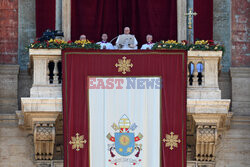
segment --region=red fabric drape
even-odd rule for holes
[[[124,77],[131,76],[161,76],[162,80],[161,101],[161,158],[162,167],[186,167],[186,59],[187,61],[186,51],[149,51],[126,51],[122,52],[116,51],[99,51],[71,50],[64,50],[62,58],[63,68],[63,85],[64,141],[64,167],[89,167],[89,143],[88,96],[88,76],[109,76],[107,77],[118,76]],[[133,68],[126,75],[120,74],[114,64],[125,55],[133,64]],[[74,150],[70,144],[71,137],[76,135],[76,133],[83,135],[87,142],[84,146],[84,148],[79,151]],[[172,150],[168,149],[162,139],[172,132],[182,141],[178,145],[178,147]]]
[[[194,16],[194,39],[207,40],[212,40],[213,38],[213,0],[194,0],[194,11],[198,13],[198,15],[196,16]]]
[[[41,37],[43,33],[46,29],[55,29],[55,0],[36,0],[36,37]]]
[[[109,36],[109,40],[115,37],[119,34],[123,33],[123,28],[128,25],[131,29],[131,34],[135,34],[135,35],[140,45],[146,42],[146,35],[151,33],[154,37],[154,41],[158,41],[162,39],[177,39],[177,7],[176,1],[170,0],[102,0],[71,0],[72,11],[71,20],[72,39],[75,40],[79,38],[80,34],[86,34],[88,39],[96,41],[100,41],[101,35],[103,33],[107,33]]]

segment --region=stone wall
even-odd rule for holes
[[[16,119],[15,115],[5,114],[4,115],[0,114],[0,167],[35,167],[33,155],[34,155],[33,146],[32,136],[30,135],[26,132],[20,129],[17,125]]]
[[[250,117],[234,116],[232,120],[231,121],[231,125],[230,129],[223,134],[220,138],[221,138],[220,142],[218,145],[216,155],[216,167],[245,167],[250,166]]]
[[[18,108],[17,98],[18,86],[18,78],[19,66],[17,65],[1,65],[0,63],[0,114],[4,114],[8,113],[10,114],[12,113],[13,115]]]
[[[232,17],[231,15],[232,23],[232,66],[236,66],[239,67],[241,66],[250,67],[250,40],[249,36],[250,26],[250,20],[249,22],[250,16],[250,1],[248,0],[232,0]]]
[[[16,64],[18,60],[17,61],[18,49],[18,0],[1,0],[0,3],[0,64]]]

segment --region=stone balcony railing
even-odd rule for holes
[[[190,162],[190,167],[196,160],[201,165],[203,161],[207,165],[211,161],[210,166],[214,166],[216,147],[218,139],[229,126],[230,115],[229,110],[230,100],[226,99],[221,99],[221,92],[218,85],[218,76],[222,55],[222,51],[188,51],[187,76],[187,144],[188,150],[187,157]],[[61,90],[62,76],[61,49],[30,49],[30,68],[33,74],[33,84],[30,90],[30,98],[21,98],[22,111],[18,115],[20,119],[20,125],[34,134],[34,138],[35,158],[41,160],[49,160],[53,159],[55,137],[59,132],[62,136],[62,122],[58,121],[58,118],[62,112],[62,94]],[[43,138],[45,130],[48,135]],[[42,147],[41,143],[47,143]]]
[[[218,74],[220,67],[220,61],[222,57],[222,51],[188,51],[188,55],[187,74],[188,74],[187,79],[187,98],[190,99],[221,99],[221,92],[219,88],[218,81]]]
[[[59,49],[30,49],[30,67],[33,74],[33,83],[32,87],[30,91],[30,96],[33,97],[62,97],[61,87],[62,79],[62,75],[61,50]]]

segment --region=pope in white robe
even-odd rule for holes
[[[135,36],[130,34],[130,29],[129,27],[125,27],[124,30],[124,34],[118,36],[118,37],[116,41],[116,47],[121,50],[134,50],[138,48],[138,46],[137,48],[138,43],[135,37]]]
[[[107,42],[108,36],[108,35],[104,33],[103,35],[102,33],[102,41],[96,43],[100,45],[101,49],[105,49],[110,50],[115,49],[113,45],[109,42]]]
[[[151,50],[154,44],[153,42],[152,44],[153,36],[149,34],[146,36],[146,39],[147,43],[142,45],[141,50]]]

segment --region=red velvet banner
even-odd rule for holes
[[[71,34],[72,40],[79,39],[80,34],[85,34],[89,40],[100,41],[102,33],[107,33],[110,40],[123,32],[123,28],[127,26],[131,27],[131,33],[135,35],[140,45],[146,42],[146,34],[152,34],[155,41],[171,39],[176,40],[177,38],[177,1],[171,0],[103,0],[71,0]]]
[[[64,50],[62,55],[63,71],[63,97],[64,131],[64,167],[89,167],[89,129],[88,96],[88,76],[129,77],[130,76],[161,76],[162,80],[161,101],[161,158],[161,167],[186,167],[186,66],[187,60],[186,51],[181,50],[171,51],[89,51],[83,50],[72,49],[68,50]],[[130,59],[133,64],[131,71],[124,74],[118,71],[115,65],[124,56],[128,59]],[[78,152],[73,146],[74,142],[72,137],[76,137],[77,133],[84,136],[83,141],[83,148],[79,148]],[[173,146],[173,149],[166,145],[166,134],[171,141],[171,134],[176,135],[176,146],[178,147]]]
[[[56,1],[54,0],[36,0],[36,37],[41,37],[43,33],[46,29],[50,29],[54,30],[55,28],[55,15],[56,9],[55,11]]]
[[[196,16],[194,16],[194,39],[205,40],[212,40],[213,38],[213,0],[194,0],[194,11],[198,13],[198,15]]]

